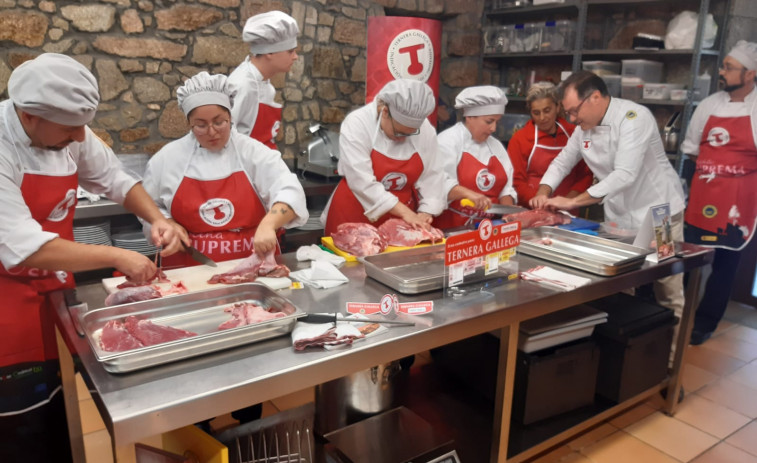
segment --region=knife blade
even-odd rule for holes
[[[411,322],[394,321],[363,318],[350,318],[338,317],[337,314],[308,314],[298,319],[300,321],[308,323],[334,323],[338,321],[346,322],[365,323],[371,323],[388,324],[400,326],[415,326],[415,323]]]
[[[202,253],[195,248],[191,246],[185,246],[185,249],[190,255],[194,260],[202,264],[214,267],[217,267],[217,263],[215,262],[207,256]]]
[[[522,212],[528,211],[529,209],[520,206],[508,205],[493,204],[483,212],[494,214],[499,214],[503,215]],[[465,198],[460,201],[461,206],[475,207],[474,202],[469,199]]]

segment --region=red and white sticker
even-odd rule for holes
[[[347,312],[354,314],[374,314],[379,313],[385,316],[389,316],[393,313],[403,313],[411,315],[422,315],[433,311],[433,301],[421,301],[400,303],[396,294],[385,294],[379,303],[347,302],[346,306]]]

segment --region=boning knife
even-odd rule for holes
[[[496,204],[492,204],[489,208],[482,212],[493,214],[499,214],[503,215],[522,212],[529,210],[523,207],[517,206],[504,205]],[[461,200],[460,203],[461,206],[475,207],[474,202],[467,198]]]
[[[350,318],[338,317],[338,314],[308,314],[299,318],[298,321],[309,323],[335,323],[338,321],[360,323],[371,323],[388,324],[400,326],[415,326],[415,323],[411,322],[407,322],[383,320],[356,318]]]
[[[199,251],[195,248],[191,246],[185,246],[185,249],[190,255],[194,260],[198,262],[208,266],[217,267],[217,263],[204,254]]]

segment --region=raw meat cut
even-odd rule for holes
[[[357,339],[365,337],[358,329],[349,323],[338,324],[335,327],[330,324],[320,324],[298,323],[292,334],[293,346],[295,350],[300,351],[310,347],[322,347],[344,345],[350,345]]]
[[[133,316],[128,316],[123,323],[118,320],[109,320],[102,329],[100,339],[100,345],[103,350],[110,352],[120,352],[167,342],[198,335],[192,332],[167,326],[155,324],[148,320],[141,320]]]
[[[135,302],[153,299],[162,297],[160,292],[160,288],[154,285],[147,286],[142,286],[128,287],[115,292],[107,296],[105,300],[105,306],[109,306],[122,304],[130,302]]]
[[[198,335],[197,333],[162,325],[155,324],[149,320],[141,320],[134,316],[130,316],[125,319],[124,325],[129,333],[140,342],[144,346],[149,346],[185,338]]]
[[[343,223],[338,226],[336,231],[331,234],[335,246],[340,249],[354,256],[360,257],[378,254],[386,249],[387,245],[386,241],[377,228],[369,224],[363,223]]]
[[[232,319],[225,322],[219,325],[218,329],[223,330],[256,323],[272,319],[285,317],[285,314],[281,312],[272,312],[260,306],[250,303],[239,302],[223,310],[232,315]]]
[[[127,275],[125,282],[118,285],[117,288],[120,289],[143,286],[149,285],[157,279],[157,283],[169,283],[170,281],[160,267],[156,273],[153,277],[146,281],[139,282],[131,280]]]
[[[422,228],[415,228],[403,220],[398,218],[391,218],[378,227],[378,230],[389,246],[414,246],[424,241],[429,241],[433,244],[444,239],[444,235],[442,231],[436,228],[432,227],[430,231]]]
[[[541,226],[552,225],[569,224],[571,220],[567,215],[560,213],[554,213],[543,210],[529,210],[527,211],[504,215],[502,219],[505,223],[509,222],[520,221],[522,229],[529,228],[533,228]]]
[[[143,347],[139,340],[130,334],[119,320],[109,320],[101,330],[100,345],[103,350],[110,352],[119,352]]]
[[[286,277],[290,273],[289,268],[276,262],[273,252],[268,252],[262,261],[256,252],[249,257],[240,262],[237,266],[230,271],[225,273],[213,275],[207,283],[212,284],[222,283],[225,284],[235,284],[247,282],[253,282],[258,276],[273,277]]]
[[[168,295],[181,294],[188,292],[188,290],[181,280],[179,282],[171,284],[170,288],[162,288],[156,285],[138,286],[132,286],[121,289],[109,295],[105,301],[105,306],[117,305],[132,302],[136,302],[163,297]]]

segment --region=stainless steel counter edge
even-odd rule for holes
[[[417,326],[392,328],[382,335],[360,341],[345,349],[329,351],[323,350],[293,351],[290,337],[282,337],[251,345],[129,374],[119,375],[107,373],[97,361],[86,340],[77,335],[61,297],[56,294],[54,317],[69,348],[80,359],[85,380],[94,392],[93,397],[117,447],[246,406],[278,397],[379,364],[538,316],[576,304],[608,295],[674,273],[711,263],[713,252],[689,246],[696,253],[655,264],[645,264],[642,269],[613,277],[601,277],[547,263],[561,270],[590,278],[591,284],[565,294],[528,281],[517,280],[496,288],[489,294],[469,296],[460,299],[442,298],[440,291],[410,297],[399,294],[400,301],[435,300],[433,314],[412,318]],[[349,284],[326,290],[305,289],[280,291],[306,312],[337,311],[344,313],[345,302],[377,302],[383,294],[394,292],[384,285],[366,277],[361,263],[348,263],[341,269],[350,279]],[[540,260],[518,255],[521,270],[546,263]],[[296,262],[292,254],[283,257],[292,270],[309,266]]]

